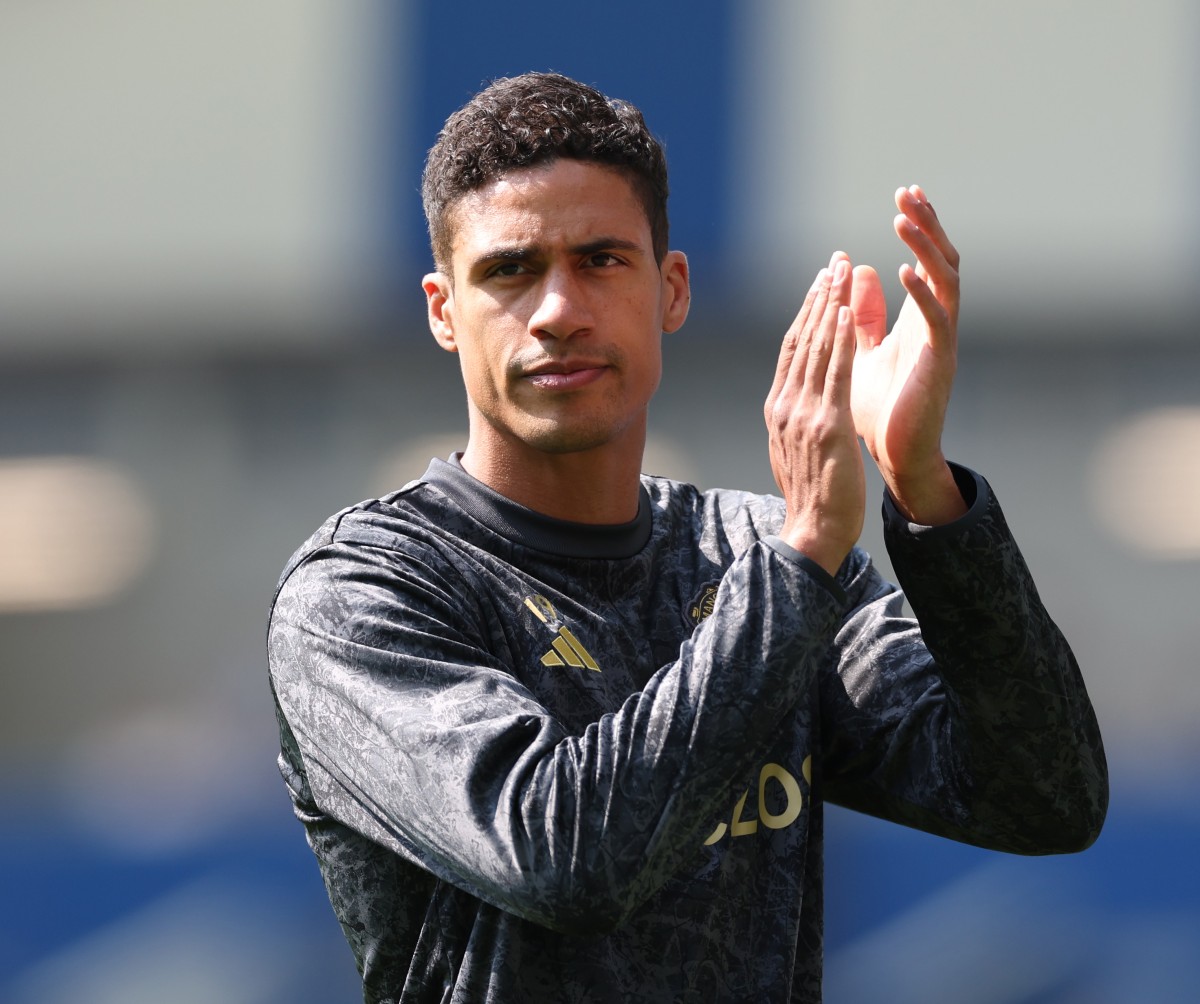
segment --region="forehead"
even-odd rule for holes
[[[474,255],[495,244],[535,243],[549,247],[558,242],[577,243],[601,234],[650,245],[649,221],[629,179],[616,168],[581,161],[562,159],[547,164],[511,171],[485,186],[464,195],[452,208],[453,254],[456,259],[462,254]]]

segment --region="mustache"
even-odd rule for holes
[[[509,360],[506,368],[510,376],[521,376],[539,373],[560,373],[589,368],[606,367],[621,368],[625,363],[625,354],[619,349],[612,346],[591,348],[585,351],[565,350],[560,352],[548,353],[543,351],[520,354]]]

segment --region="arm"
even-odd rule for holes
[[[920,636],[899,615],[899,598],[877,589],[842,634],[854,624],[869,639],[875,668],[855,658],[843,663],[844,698],[830,698],[846,711],[846,735],[832,739],[844,769],[837,796],[858,807],[965,840],[1025,853],[1078,849],[1094,840],[1106,812],[1107,778],[1099,731],[1073,654],[1044,609],[990,489],[966,474],[956,480],[941,451],[941,438],[955,370],[959,300],[959,257],[922,189],[914,186],[896,192],[895,231],[916,255],[916,267],[902,266],[899,277],[908,294],[891,332],[885,335],[886,310],[877,275],[867,267],[855,269],[853,297],[857,329],[852,407],[856,426],[888,486],[887,542],[899,578],[920,623]]]
[[[840,675],[830,674],[822,693],[828,713],[839,725],[827,741],[828,796],[835,802],[952,838],[1010,852],[1033,854],[1080,851],[1097,837],[1107,809],[1107,770],[1098,726],[1075,658],[1042,604],[992,491],[983,480],[960,468],[955,473],[970,512],[956,524],[937,528],[911,526],[889,500],[885,505],[885,536],[898,576],[920,626],[902,616],[902,596],[865,569],[852,587],[857,607],[839,635]]]
[[[429,548],[397,553],[334,542],[305,562],[286,580],[276,605],[270,635],[272,678],[282,712],[297,742],[314,802],[325,813],[436,876],[510,913],[558,930],[601,931],[614,927],[689,859],[726,808],[730,790],[761,758],[781,719],[810,685],[835,630],[841,605],[802,568],[761,544],[728,571],[711,617],[641,691],[579,734],[573,734],[508,671],[472,585]],[[730,590],[760,600],[752,604],[724,602]]]

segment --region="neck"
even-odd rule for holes
[[[505,442],[501,450],[485,444],[488,440],[472,434],[462,457],[462,467],[475,478],[511,500],[541,514],[568,521],[604,525],[625,523],[637,518],[640,494],[640,472],[645,436],[644,422],[639,428],[629,430],[620,440],[586,450],[563,453],[547,453],[522,443]]]

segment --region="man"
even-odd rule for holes
[[[437,270],[423,279],[433,337],[461,362],[471,424],[465,450],[393,494],[337,514],[289,562],[274,605],[268,645],[282,742],[281,768],[372,1001],[819,1001],[822,927],[822,805],[827,800],[951,837],[1018,853],[1074,852],[1095,840],[1105,813],[1108,786],[1099,732],[1073,656],[1040,602],[988,484],[942,458],[940,437],[955,364],[959,259],[920,188],[899,191],[896,229],[919,263],[900,272],[908,297],[890,334],[878,276],[838,253],[818,276],[785,340],[766,407],[770,457],[782,498],[713,491],[640,475],[648,403],[660,380],[660,337],[685,322],[689,297],[687,259],[667,246],[665,159],[635,109],[558,75],[531,74],[495,83],[449,119],[427,161],[423,190]],[[885,526],[894,564],[921,626],[902,616],[902,599],[855,546],[866,510],[859,435],[886,481]]]

